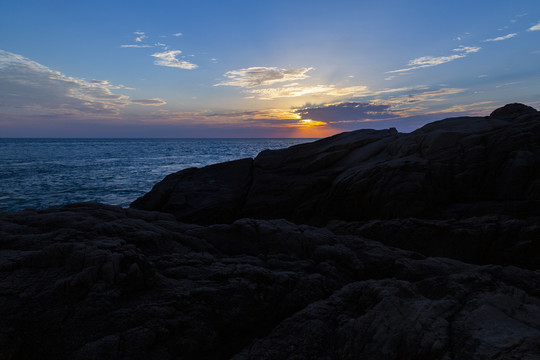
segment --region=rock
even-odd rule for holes
[[[490,114],[490,118],[493,118],[503,120],[512,120],[518,118],[523,115],[538,115],[538,111],[532,107],[517,103],[509,104],[501,108],[497,109]]]
[[[332,359],[381,358],[394,359],[505,358],[534,359],[540,357],[540,273],[511,266],[473,265],[443,258],[425,257],[417,253],[391,247],[358,235],[337,235],[330,229],[295,224],[285,220],[240,219],[230,224],[206,226],[179,223],[167,214],[86,203],[48,210],[30,210],[14,213],[0,213],[0,304],[0,359],[245,359]]]
[[[382,242],[388,245],[418,252],[428,256],[448,257],[470,263],[485,265],[490,264],[513,265],[533,270],[540,269],[540,218],[534,217],[523,219],[518,219],[502,216],[485,216],[462,219],[449,219],[443,220],[408,218],[404,219],[380,220],[373,220],[362,222],[348,222],[338,221],[328,224],[328,228],[337,234],[346,234],[360,236]]]
[[[433,122],[407,135],[394,130],[357,130],[282,150],[261,152],[255,159],[245,159],[172,173],[128,209],[95,203],[72,204],[62,208],[0,213],[0,359],[284,359],[540,359],[540,114],[530,107],[513,103],[493,112],[489,117],[463,117]]]
[[[195,222],[203,224],[209,224],[219,222],[231,222],[238,217],[239,210],[243,203],[251,182],[252,172],[252,159],[243,159],[208,166],[202,169],[192,168],[169,175],[161,182],[155,185],[150,192],[133,202],[132,207],[146,209],[154,209],[171,213],[186,222]]]
[[[415,218],[447,219],[498,214],[521,218],[540,213],[540,113],[530,107],[520,104],[510,104],[493,112],[489,117],[464,117],[436,121],[408,134],[398,133],[394,130],[360,130],[341,134],[311,143],[298,145],[287,149],[261,152],[252,162],[245,160],[241,163],[213,165],[202,169],[188,169],[168,177],[151,192],[132,204],[134,208],[171,212],[178,220],[203,224],[216,223],[229,223],[241,217],[266,219],[285,218],[297,223],[323,225],[332,220],[362,221],[370,219]]]

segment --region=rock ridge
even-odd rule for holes
[[[179,180],[172,183],[168,177],[143,197],[135,201],[131,206],[139,209],[171,212],[178,220],[203,224],[216,223],[229,223],[241,217],[266,219],[285,218],[294,222],[321,226],[332,220],[362,221],[372,219],[387,219],[412,217],[445,219],[496,214],[518,217],[526,217],[540,211],[540,113],[533,108],[520,104],[510,104],[492,112],[489,117],[466,117],[445,119],[428,124],[411,133],[403,134],[394,130],[361,130],[340,134],[311,143],[298,145],[286,149],[263,151],[248,165],[240,167],[234,162],[229,165],[218,164],[199,169],[188,169],[169,176]],[[185,197],[193,194],[193,184],[205,184],[211,180],[215,184],[211,191],[196,191],[198,196],[194,201],[186,201]],[[223,196],[238,211],[224,211],[221,207]],[[243,191],[231,191],[230,188],[240,186]],[[165,203],[154,200],[166,198]]]

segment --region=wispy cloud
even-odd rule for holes
[[[167,103],[163,100],[158,98],[154,99],[146,99],[130,100],[130,103],[133,104],[148,106],[159,106],[164,105]]]
[[[265,110],[243,111],[237,112],[215,113],[209,113],[204,116],[209,117],[224,117],[232,119],[239,119],[243,120],[250,119],[265,119],[282,120],[299,119],[299,115],[296,114],[294,110],[272,109],[263,109]]]
[[[136,35],[135,40],[134,38],[135,42],[140,42],[149,37],[144,33],[146,32],[137,31],[133,33]]]
[[[120,109],[130,104],[149,105],[162,105],[166,103],[161,99],[141,100],[130,100],[128,95],[114,93],[110,90],[126,88],[121,85],[114,85],[105,80],[86,80],[65,75],[22,56],[5,51],[0,50],[0,107],[3,113],[12,113],[43,116],[51,115],[97,117],[105,115],[112,116],[117,115]]]
[[[314,68],[309,67],[305,67],[293,69],[282,69],[275,67],[250,67],[250,68],[228,71],[224,75],[228,80],[223,81],[214,85],[215,86],[235,86],[249,88],[261,86],[265,86],[277,83],[295,81],[310,77],[306,73]]]
[[[413,59],[408,62],[408,67],[401,69],[389,71],[386,73],[402,73],[418,69],[436,66],[453,61],[457,59],[463,58],[472,53],[476,53],[482,49],[480,47],[468,46],[461,46],[451,51],[457,52],[457,54],[436,57],[432,56],[425,56]]]
[[[174,33],[173,36],[178,37],[179,37],[183,35],[183,33],[177,32],[179,33]]]
[[[463,54],[454,54],[456,55],[442,56],[438,57],[428,56],[420,57],[409,61],[408,66],[410,67],[391,71],[386,72],[388,73],[398,73],[411,71],[417,69],[431,67],[446,63],[460,58],[463,58],[467,55]]]
[[[130,44],[126,45],[120,45],[120,47],[125,48],[147,48],[154,47],[151,45],[141,45],[133,44],[129,45]]]
[[[168,50],[170,51],[161,52],[150,55],[156,58],[154,62],[155,65],[162,66],[171,67],[189,70],[196,69],[198,65],[191,63],[187,61],[177,59],[176,56],[182,53],[180,50]]]
[[[278,88],[273,88],[255,89],[246,91],[254,97],[263,100],[272,100],[278,98],[287,98],[298,97],[306,95],[313,95],[337,97],[348,96],[358,96],[366,93],[368,87],[364,86],[355,86],[338,88],[333,85],[300,86],[295,85]]]
[[[539,23],[529,28],[528,31],[540,31],[540,21]]]
[[[481,47],[469,46],[464,46],[462,45],[457,48],[456,48],[451,51],[458,52],[462,52],[466,54],[475,53],[481,50]]]
[[[442,109],[438,109],[433,112],[423,112],[426,114],[435,114],[452,113],[457,114],[461,113],[465,113],[468,115],[484,115],[490,113],[493,109],[492,107],[493,101],[484,101],[478,102],[468,104],[464,104],[456,105],[446,108]]]
[[[412,87],[394,88],[379,90],[371,90],[366,86],[360,85],[356,86],[340,87],[333,85],[326,85],[304,86],[295,83],[280,87],[272,88],[252,89],[244,91],[252,97],[262,100],[271,100],[279,98],[289,98],[305,96],[311,96],[333,98],[347,97],[354,98],[359,98],[372,97],[392,93],[396,93],[410,91],[415,91],[424,88],[423,86],[417,87]]]
[[[382,103],[387,104],[392,104],[397,106],[401,106],[428,101],[437,101],[439,102],[447,100],[446,97],[447,96],[465,92],[467,90],[463,88],[442,88],[444,89],[422,91],[409,94],[402,96],[381,100],[376,100],[372,102],[378,104]]]
[[[496,84],[496,88],[498,88],[510,86],[515,85],[520,83],[515,81],[514,82],[510,82],[497,85]]]
[[[507,34],[507,35],[494,38],[492,38],[484,40],[484,42],[493,42],[506,40],[514,37],[518,35],[518,33],[509,33],[511,34]]]

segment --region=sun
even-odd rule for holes
[[[311,119],[301,119],[295,124],[296,126],[307,127],[322,126],[327,125],[325,122],[313,120]]]

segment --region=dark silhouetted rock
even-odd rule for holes
[[[298,223],[321,225],[336,219],[351,221],[413,217],[446,219],[497,214],[520,217],[540,214],[540,113],[530,107],[519,104],[511,104],[495,111],[488,117],[464,117],[436,121],[408,134],[398,133],[394,130],[362,130],[341,134],[308,144],[302,144],[285,149],[261,152],[251,164],[245,159],[245,166],[238,170],[232,165],[214,165],[200,169],[188,169],[168,177],[143,198],[131,204],[134,208],[172,212],[179,220],[205,224],[216,222],[229,223],[237,218],[244,217],[267,219],[285,218]],[[212,179],[214,183],[209,191],[195,190],[196,198],[189,203],[189,208],[195,207],[197,211],[178,211],[179,207],[171,204],[184,204],[184,199],[191,196],[194,184],[200,184],[202,190]],[[232,206],[223,210],[221,199],[224,193]],[[236,174],[223,177],[223,173]]]
[[[411,218],[386,220],[373,220],[362,222],[349,222],[337,221],[329,224],[328,228],[337,234],[344,234],[355,235],[383,242],[388,245],[418,252],[428,256],[434,256],[447,257],[471,263],[513,265],[535,270],[540,268],[540,217],[534,217],[523,219],[517,219],[505,216],[493,216],[488,216],[459,219],[440,220]]]
[[[491,119],[492,118],[503,120],[511,120],[516,119],[524,115],[538,115],[538,111],[532,107],[517,103],[512,103],[514,104],[509,104],[494,111],[490,114]]]
[[[238,217],[239,211],[247,194],[251,180],[252,166],[253,160],[249,158],[207,166],[201,169],[191,168],[169,175],[162,181],[154,186],[153,190],[131,204],[133,208],[154,209],[171,213],[186,222],[194,222],[202,224],[209,224],[223,222],[231,222]]]
[[[201,226],[178,223],[172,215],[96,204],[76,204],[55,210],[30,210],[14,213],[0,213],[0,359],[319,359],[537,359],[540,355],[540,273],[509,266],[479,266],[448,259],[426,257],[357,236],[335,234],[328,229],[293,224],[285,220],[264,220],[242,219],[228,225]]]
[[[414,359],[437,360],[462,359],[540,359],[540,114],[530,107],[513,103],[493,112],[489,117],[461,117],[434,122],[406,135],[394,130],[360,130],[285,149],[261,152],[257,157],[186,170],[168,176],[128,209],[93,203],[74,204],[55,209],[0,213],[0,359],[240,359]]]

